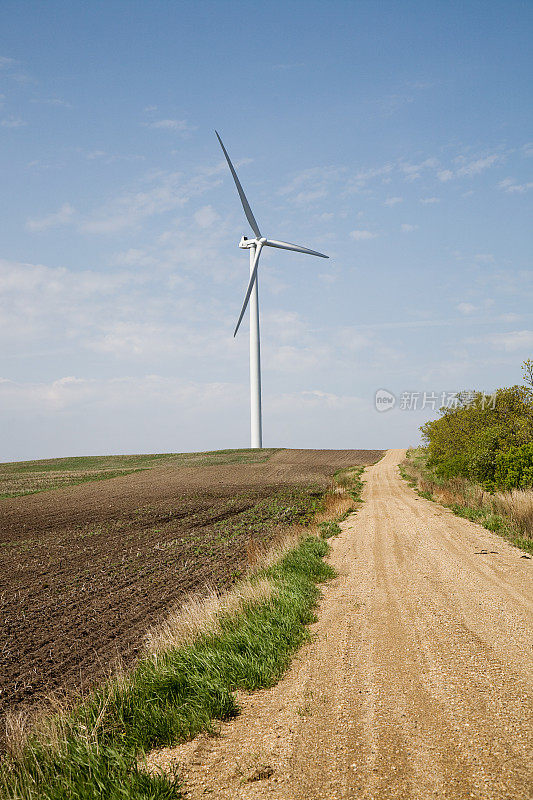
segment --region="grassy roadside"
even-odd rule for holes
[[[401,476],[416,490],[421,497],[438,502],[449,508],[457,515],[477,523],[508,540],[512,544],[528,552],[533,554],[533,492],[526,490],[515,490],[511,492],[489,493],[477,485],[463,479],[448,480],[440,479],[427,465],[427,456],[425,451],[422,448],[408,451],[407,457],[399,466]]]
[[[334,478],[343,495],[349,498],[348,505],[344,511],[339,511],[335,519],[320,521],[317,524],[321,537],[326,539],[339,534],[341,530],[339,523],[355,510],[362,501],[361,493],[364,485],[362,478],[364,467],[340,469],[335,474]]]
[[[335,575],[333,569],[322,560],[329,548],[325,538],[339,532],[338,524],[360,499],[362,468],[338,473],[336,487],[326,498],[311,524],[292,529],[275,551],[261,555],[254,573],[225,598],[215,600],[209,613],[209,602],[199,605],[194,615],[188,608],[149,638],[150,652],[138,662],[133,671],[102,686],[75,708],[42,722],[39,729],[19,744],[11,737],[11,753],[0,766],[0,796],[14,800],[88,800],[96,797],[113,799],[136,798],[155,800],[181,797],[178,776],[150,775],[142,767],[142,756],[154,748],[186,740],[212,725],[213,720],[230,718],[239,712],[233,693],[236,689],[250,690],[273,685],[286,670],[295,651],[309,638],[307,626],[313,619],[320,583]]]

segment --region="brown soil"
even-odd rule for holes
[[[399,476],[397,466],[404,451],[391,451],[377,465],[368,469],[362,509],[342,523],[342,532],[332,543],[331,561],[339,576],[325,586],[311,642],[300,651],[286,677],[275,688],[239,697],[243,713],[235,720],[221,725],[219,736],[204,735],[192,742],[151,754],[147,765],[165,769],[177,761],[186,780],[187,797],[226,800],[482,800],[524,800],[533,796],[532,730],[533,698],[532,627],[533,561],[498,536],[417,495]]]
[[[160,619],[171,605],[194,592],[204,593],[208,587],[227,587],[246,569],[249,532],[232,531],[225,537],[220,525],[253,508],[293,487],[325,487],[338,467],[372,463],[381,456],[381,451],[284,451],[279,451],[264,463],[187,468],[160,467],[114,479],[0,501],[0,607],[2,630],[0,711],[29,707],[53,691],[86,689],[103,677],[117,658],[127,665],[132,662],[142,646],[143,637],[150,625]],[[276,524],[267,525],[261,535],[266,539],[276,535]]]

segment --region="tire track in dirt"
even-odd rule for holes
[[[239,697],[243,711],[238,719],[221,725],[219,736],[201,736],[193,742],[152,754],[148,763],[165,768],[177,760],[181,765],[189,797],[223,800],[344,800],[351,798],[362,800],[524,800],[532,796],[533,716],[532,608],[533,588],[532,562],[521,558],[521,552],[478,525],[456,517],[437,504],[419,498],[398,475],[397,465],[404,451],[389,451],[381,462],[368,469],[362,509],[343,523],[343,533],[332,541],[331,561],[339,575],[325,587],[311,641],[300,651],[287,675],[275,688]],[[480,555],[482,548],[497,554]]]

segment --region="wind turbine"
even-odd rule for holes
[[[217,131],[215,132],[231,172],[247,219],[255,235],[255,239],[249,239],[243,235],[239,243],[240,249],[249,249],[250,255],[250,277],[242,308],[234,332],[235,338],[248,304],[250,301],[250,386],[251,422],[251,448],[262,448],[261,383],[260,354],[259,308],[258,299],[258,280],[257,276],[260,254],[264,246],[299,252],[324,258],[330,257],[318,252],[298,245],[266,238],[261,235],[260,231],[230,158]]]

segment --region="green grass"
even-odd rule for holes
[[[360,503],[362,499],[361,495],[364,484],[362,477],[365,467],[361,466],[362,467],[343,468],[337,471],[334,476],[337,483],[346,490],[353,500],[355,504]],[[348,511],[345,516],[346,516],[352,512]]]
[[[330,538],[337,535],[341,533],[341,529],[339,524],[335,521],[326,521],[319,523],[320,536],[324,539]]]
[[[133,469],[129,470],[113,470],[84,475],[55,476],[49,481],[40,474],[35,474],[30,475],[30,481],[32,477],[41,488],[21,488],[17,488],[0,493],[0,499],[5,499],[13,497],[29,495],[60,488],[109,479],[142,471],[142,469]],[[3,483],[2,476],[0,476],[0,487]],[[10,483],[14,479],[8,478]],[[36,485],[32,483],[32,487]]]
[[[336,471],[334,475],[335,481],[349,493],[355,501],[360,501],[361,497],[360,497],[363,486],[364,485],[361,477],[366,467],[362,466],[360,467],[354,467],[342,468]]]
[[[533,554],[533,539],[523,537],[520,531],[515,527],[510,519],[502,515],[494,513],[493,509],[488,505],[477,508],[461,503],[445,503],[435,498],[433,492],[429,489],[419,490],[419,479],[433,487],[433,489],[446,488],[451,482],[436,475],[427,465],[427,455],[423,447],[408,451],[407,458],[413,464],[414,474],[400,465],[399,469],[402,477],[422,498],[440,503],[451,509],[455,515],[459,516],[481,525],[487,529],[501,536],[517,547]]]
[[[278,450],[274,448],[258,449],[243,449],[185,453],[96,456],[84,456],[32,461],[0,463],[0,498],[6,498],[41,492],[82,483],[108,479],[158,467],[186,467],[260,463],[267,460]]]
[[[326,491],[323,487],[310,485],[302,487],[281,487],[273,497],[260,500],[252,507],[234,515],[229,519],[218,522],[213,526],[217,536],[223,540],[229,540],[241,534],[246,534],[260,539],[265,530],[273,526],[286,526],[295,524],[306,525],[311,521],[316,512],[322,508],[324,497]]]
[[[97,456],[81,456],[22,462],[8,462],[0,464],[0,469],[7,468],[13,473],[30,472],[36,469],[40,471],[62,471],[81,470],[126,469],[149,468],[168,464],[183,466],[241,463],[255,463],[267,460],[277,450],[272,447],[262,449],[240,449],[183,453],[145,454]]]
[[[188,739],[210,726],[213,719],[227,719],[239,712],[233,693],[237,689],[250,690],[273,685],[287,669],[292,655],[309,637],[307,625],[314,620],[313,609],[318,596],[318,584],[334,575],[334,570],[321,560],[328,550],[327,543],[315,537],[307,537],[277,564],[257,575],[271,579],[277,589],[270,601],[222,622],[222,634],[201,637],[194,645],[140,660],[132,673],[122,682],[109,683],[95,692],[63,721],[59,746],[52,747],[42,738],[30,737],[22,754],[5,760],[0,770],[0,788],[3,797],[13,800],[83,800],[90,798],[163,798],[180,797],[179,786],[168,777],[150,777],[138,768],[139,757],[150,749]]]
[[[514,545],[530,553],[533,553],[533,540],[522,537],[508,520],[504,516],[494,513],[489,509],[484,508],[480,509],[475,509],[459,504],[453,504],[450,507],[455,514],[473,522],[477,522],[490,531],[498,534],[509,541]]]

